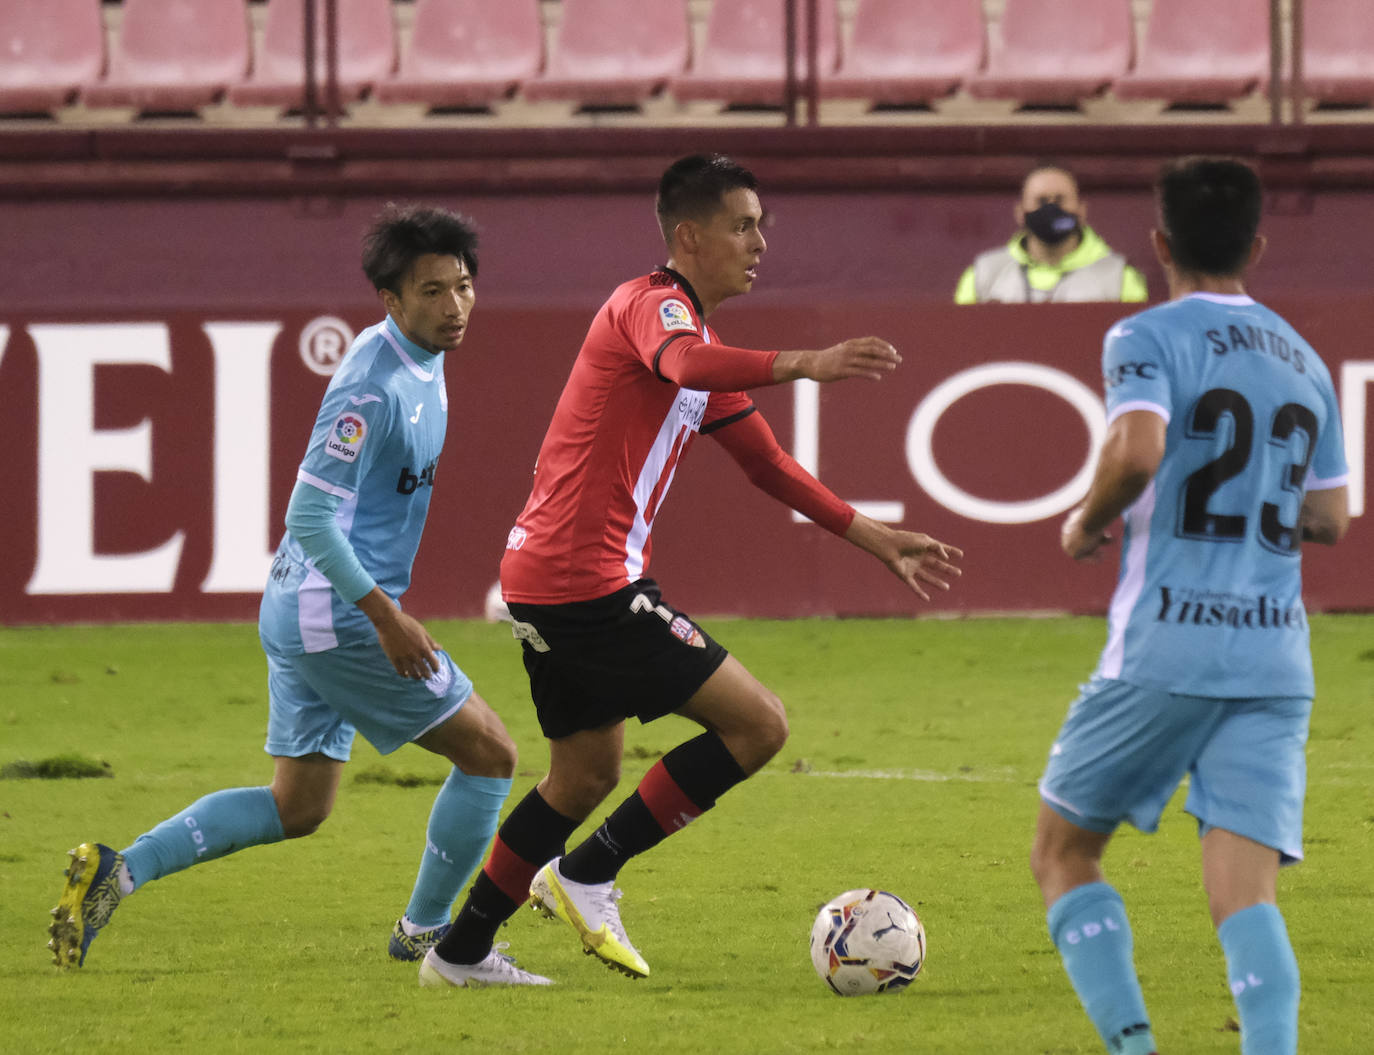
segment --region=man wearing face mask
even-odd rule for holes
[[[1078,302],[1103,301],[1142,302],[1148,300],[1145,278],[1084,222],[1085,211],[1074,176],[1065,169],[1052,165],[1039,165],[1026,176],[1015,215],[1020,228],[1007,245],[981,253],[962,275],[955,293],[956,304]]]

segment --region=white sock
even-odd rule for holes
[[[415,936],[433,929],[432,927],[424,927],[416,924],[411,921],[408,916],[403,916],[400,921],[403,932],[408,936],[414,937]]]

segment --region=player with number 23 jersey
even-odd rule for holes
[[[1126,319],[1110,330],[1104,342],[1103,371],[1109,422],[1130,411],[1149,410],[1167,421],[1166,447],[1177,455],[1164,459],[1153,483],[1126,512],[1120,577],[1110,607],[1109,637],[1097,672],[1100,676],[1184,694],[1214,697],[1309,696],[1314,692],[1306,616],[1301,595],[1299,512],[1306,492],[1344,486],[1347,473],[1335,392],[1325,363],[1283,318],[1246,295],[1197,292]]]

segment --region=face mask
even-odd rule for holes
[[[1026,228],[1038,239],[1048,245],[1058,245],[1077,231],[1079,226],[1079,220],[1076,214],[1064,210],[1057,203],[1047,202],[1025,216],[1024,221]]]

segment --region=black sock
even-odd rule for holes
[[[611,881],[630,858],[647,850],[712,807],[723,793],[747,776],[715,732],[708,732],[673,749],[649,770],[638,787],[590,837],[563,858],[559,870],[572,881],[587,884]]]
[[[473,964],[481,961],[491,949],[497,930],[526,901],[530,881],[542,866],[562,852],[567,838],[581,823],[561,815],[545,802],[536,789],[532,789],[510,814],[499,830],[488,860],[478,875],[450,930],[435,948],[439,957],[450,963]]]

